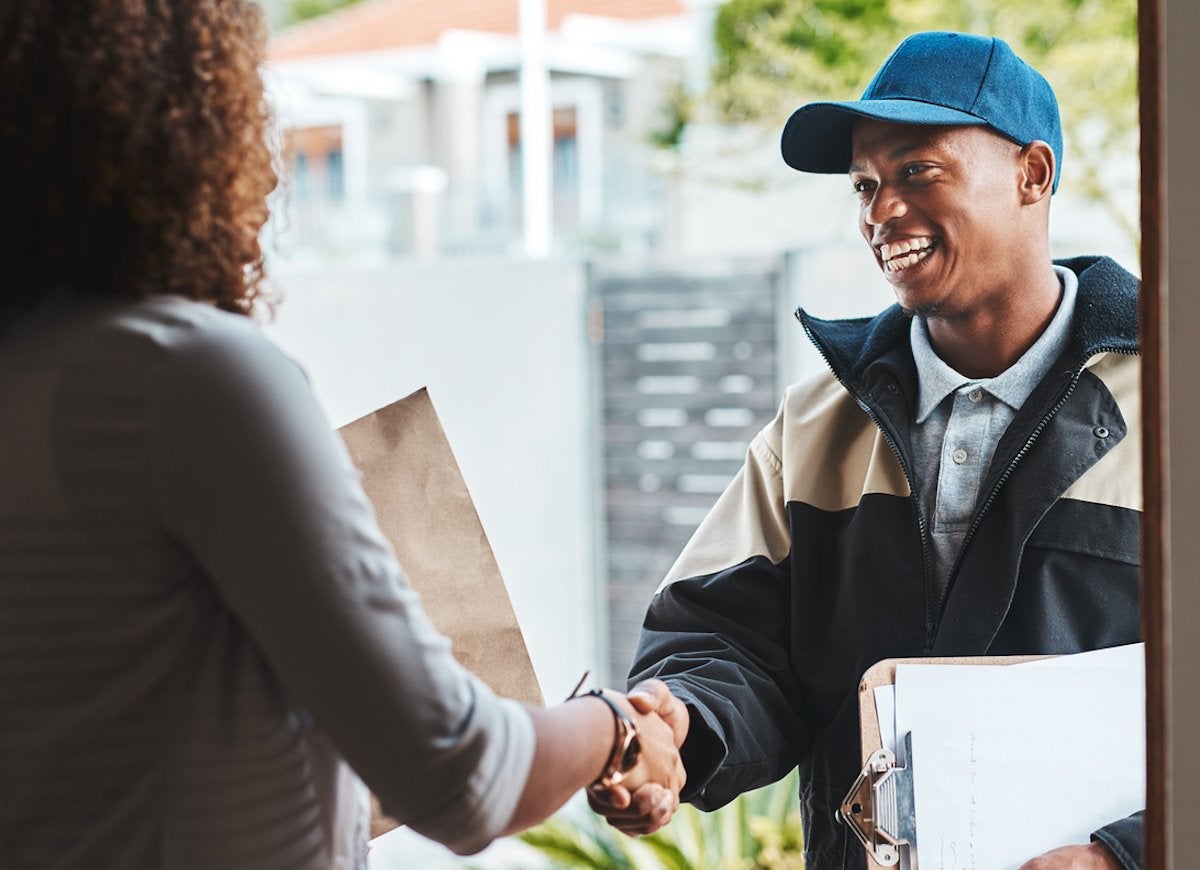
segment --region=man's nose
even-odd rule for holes
[[[892,187],[880,185],[876,190],[868,203],[863,208],[863,219],[868,225],[877,226],[884,224],[906,213],[907,207],[902,197]]]

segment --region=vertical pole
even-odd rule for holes
[[[521,52],[520,93],[521,99],[520,124],[524,241],[525,254],[534,259],[546,258],[551,246],[551,155],[552,133],[550,125],[549,76],[545,55],[546,31],[546,0],[519,0],[519,17]]]
[[[1165,243],[1166,239],[1164,186],[1165,128],[1164,81],[1166,66],[1163,54],[1162,12],[1160,0],[1140,0],[1138,8],[1141,190],[1141,262],[1143,280],[1139,314],[1142,349],[1143,508],[1142,531],[1142,633],[1146,642],[1147,768],[1143,866],[1149,870],[1166,870],[1170,865],[1169,825],[1171,821],[1169,695],[1170,609],[1168,515],[1167,408],[1164,395],[1166,346]]]

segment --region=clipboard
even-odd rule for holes
[[[915,820],[912,773],[914,763],[910,733],[903,736],[903,757],[883,747],[875,695],[875,688],[895,684],[897,665],[1011,665],[1055,657],[1044,655],[899,658],[882,660],[869,668],[860,680],[859,697],[862,768],[840,805],[838,816],[863,845],[867,855],[866,870],[893,867],[899,863],[902,851],[906,851],[915,840]]]

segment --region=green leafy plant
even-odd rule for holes
[[[803,870],[803,860],[797,777],[795,771],[775,784],[744,794],[715,812],[705,814],[686,804],[681,806],[668,826],[646,837],[629,838],[609,826],[601,817],[588,813],[561,812],[539,826],[519,835],[519,839],[539,852],[557,870],[592,868],[599,870]]]

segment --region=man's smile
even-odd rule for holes
[[[879,245],[878,249],[883,265],[884,271],[891,273],[898,272],[915,264],[928,256],[934,243],[933,238],[926,236],[921,236]]]

